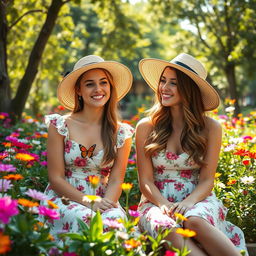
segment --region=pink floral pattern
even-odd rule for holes
[[[192,161],[187,159],[190,157],[185,153],[179,155],[163,150],[152,155],[152,161],[154,168],[154,172],[155,184],[163,196],[171,202],[179,202],[185,199],[194,189],[198,183],[199,173],[199,167]],[[246,250],[245,242],[243,233],[240,228],[225,220],[227,212],[227,210],[219,199],[216,198],[216,197],[213,191],[206,199],[196,204],[189,210],[185,213],[185,217],[196,216],[204,219],[227,235],[236,247],[240,250]],[[142,232],[147,231],[152,236],[156,238],[160,225],[163,229],[178,226],[174,220],[161,212],[160,208],[150,202],[142,195],[138,210],[141,215],[139,225]]]
[[[101,162],[104,154],[103,150],[100,151],[91,158],[81,158],[79,143],[69,139],[69,132],[65,121],[65,117],[58,114],[53,114],[45,117],[45,121],[47,125],[51,124],[54,125],[59,133],[64,136],[65,154],[64,152],[65,162],[65,172],[66,180],[78,190],[86,194],[95,194],[88,181],[88,177],[91,175],[95,175],[100,177],[100,182],[96,190],[96,195],[104,196],[106,190],[108,179],[114,162],[108,164],[103,166]],[[59,207],[59,212],[61,217],[59,220],[55,220],[48,223],[51,228],[51,233],[58,242],[58,234],[65,232],[77,232],[79,229],[77,218],[81,219],[86,223],[90,223],[90,218],[92,213],[90,209],[78,203],[72,201],[67,205],[62,201],[48,185],[44,193]],[[120,148],[123,146],[126,139],[132,137],[134,130],[131,126],[125,123],[121,123],[117,135],[117,142],[116,147]],[[119,208],[113,208],[101,214],[103,219],[115,218],[125,218],[125,212],[119,204]]]

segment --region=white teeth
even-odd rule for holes
[[[171,96],[173,95],[164,94],[162,94],[162,97],[167,98],[173,97]]]
[[[92,96],[93,99],[101,99],[105,96],[103,95],[100,95],[96,96]]]

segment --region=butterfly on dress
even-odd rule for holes
[[[96,144],[93,144],[93,145],[88,148],[90,149],[85,149],[87,148],[82,145],[80,143],[79,146],[81,153],[81,157],[85,158],[87,157],[92,158],[95,147],[96,149]]]

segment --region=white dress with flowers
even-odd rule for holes
[[[151,157],[154,168],[154,172],[155,184],[163,196],[171,202],[179,202],[185,199],[194,189],[198,183],[199,169],[197,165],[191,161],[188,160],[189,156],[185,152],[179,155],[163,150]],[[237,248],[241,250],[246,250],[244,235],[240,228],[225,220],[227,210],[219,199],[215,195],[212,191],[211,195],[196,204],[189,210],[185,213],[185,217],[196,216],[205,220],[226,234]],[[151,203],[142,195],[141,201],[138,209],[141,214],[140,222],[139,224],[141,231],[147,231],[151,236],[156,237],[160,226],[163,229],[178,226],[175,221],[160,211],[160,208]]]
[[[51,124],[56,127],[58,133],[64,136],[65,150],[64,154],[65,162],[65,175],[68,182],[86,195],[93,195],[94,192],[88,180],[90,175],[95,175],[100,177],[100,182],[96,190],[96,195],[103,197],[107,186],[107,181],[113,165],[114,161],[107,165],[103,165],[101,164],[103,157],[103,149],[90,158],[86,157],[86,158],[81,157],[81,153],[79,145],[77,142],[69,139],[69,132],[64,117],[58,114],[53,114],[45,116],[45,121],[47,125]],[[51,234],[56,238],[58,233],[73,232],[77,232],[79,229],[77,218],[82,219],[85,223],[89,223],[92,212],[89,208],[76,202],[72,201],[67,205],[51,188],[48,184],[45,193],[49,199],[55,203],[59,207],[60,219],[58,220],[50,220],[49,224],[51,228]],[[123,146],[126,139],[132,137],[133,133],[133,128],[127,124],[121,123],[118,130],[116,147],[120,148]],[[102,213],[102,219],[110,219],[125,218],[125,212],[120,206],[117,208],[112,208]]]

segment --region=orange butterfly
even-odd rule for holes
[[[88,156],[90,158],[92,158],[95,147],[96,149],[96,144],[95,144],[91,146],[90,147],[88,150],[83,145],[79,144],[79,147],[81,152],[81,156],[84,158],[86,158]]]

